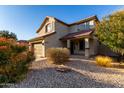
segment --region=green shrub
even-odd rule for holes
[[[4,75],[0,75],[0,83],[3,83],[8,82],[8,77]]]
[[[0,37],[0,46],[8,46],[9,44],[8,40],[6,38]]]
[[[19,53],[23,52],[27,50],[27,47],[25,46],[15,45],[10,47],[12,48],[12,49],[14,53]]]
[[[97,56],[95,59],[97,64],[101,66],[109,67],[113,65],[111,64],[112,62],[112,58],[105,56]]]
[[[29,60],[27,53],[28,52],[21,52],[23,53],[19,53],[15,55],[15,54],[10,56],[8,63],[4,65],[0,65],[0,75],[2,75],[8,78],[6,78],[7,80],[6,81],[10,83],[12,83],[22,80],[25,76],[26,72],[27,74],[29,63],[32,59],[30,58]],[[2,81],[0,81],[1,83],[3,81],[1,78]],[[31,55],[30,56],[31,58]]]
[[[27,73],[28,69],[28,65],[25,64],[25,62],[20,62],[22,63],[11,64],[7,66],[9,67],[6,67],[6,75],[8,78],[8,82],[13,83],[14,83],[23,79],[22,76],[23,76]]]
[[[27,62],[33,61],[35,58],[34,53],[30,51],[28,51],[27,54]]]
[[[69,57],[70,54],[68,49],[66,48],[49,48],[47,51],[47,56],[48,62],[50,62],[56,64],[62,64],[68,61]]]
[[[27,46],[18,44],[17,43],[16,41],[12,39],[0,38],[0,83],[9,83],[13,82],[13,83],[21,80],[25,77],[25,73],[26,74],[28,70],[29,62],[31,62],[34,58],[33,53],[28,51],[27,50]]]
[[[9,61],[9,60],[11,53],[10,49],[6,47],[0,46],[0,65],[4,65],[8,63]]]
[[[27,62],[27,55],[24,51],[24,53],[20,53],[16,55],[12,55],[10,58],[10,60],[8,64],[1,66],[0,67],[0,74],[1,74],[7,77],[8,80],[6,80],[10,83],[13,83],[19,81],[21,81],[19,80],[23,78],[21,77],[25,75],[24,74],[28,71],[28,63],[30,62]]]
[[[8,42],[0,42],[0,46],[8,46],[9,45]]]
[[[9,55],[8,54],[4,52],[0,52],[0,65],[3,65],[8,63],[9,61]]]

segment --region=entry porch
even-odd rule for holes
[[[69,49],[71,54],[74,55],[81,55],[87,57],[85,58],[90,58],[88,57],[93,56],[97,54],[97,42],[94,38],[92,34],[93,31],[89,30],[87,31],[78,32],[74,33],[71,33],[67,35],[62,38],[61,38],[63,46],[64,47],[68,48]]]

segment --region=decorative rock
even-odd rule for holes
[[[60,72],[67,72],[72,71],[68,68],[63,66],[58,66],[60,67],[56,67],[55,69]]]
[[[32,66],[29,73],[28,74],[26,79],[19,83],[12,85],[8,87],[21,88],[110,88],[114,87],[119,88],[119,87],[124,88],[124,69],[107,68],[101,67],[96,65],[91,62],[86,61],[82,59],[73,58],[72,60],[64,65],[58,65],[60,66],[48,64],[46,61],[47,60],[36,61],[38,62],[33,62],[31,66]],[[61,73],[57,71],[57,69],[60,71],[66,71],[64,72],[71,70],[69,73]]]

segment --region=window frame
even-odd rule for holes
[[[47,29],[45,29],[46,31],[45,32],[47,33],[51,32],[53,27],[52,24],[53,23],[48,23],[45,28]],[[48,28],[50,25],[51,27],[51,29],[49,31]]]

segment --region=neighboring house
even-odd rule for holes
[[[41,57],[45,57],[46,55],[46,51],[48,48],[59,47],[65,47],[69,49],[71,54],[78,54],[83,55],[87,57],[98,54],[97,53],[98,43],[96,38],[95,37],[93,33],[95,32],[94,28],[97,22],[99,22],[97,16],[93,16],[79,21],[74,23],[68,24],[58,19],[53,17],[47,16],[44,20],[40,27],[37,31],[38,36],[30,40],[29,39],[30,45],[30,49],[35,52],[34,53],[37,58]]]

